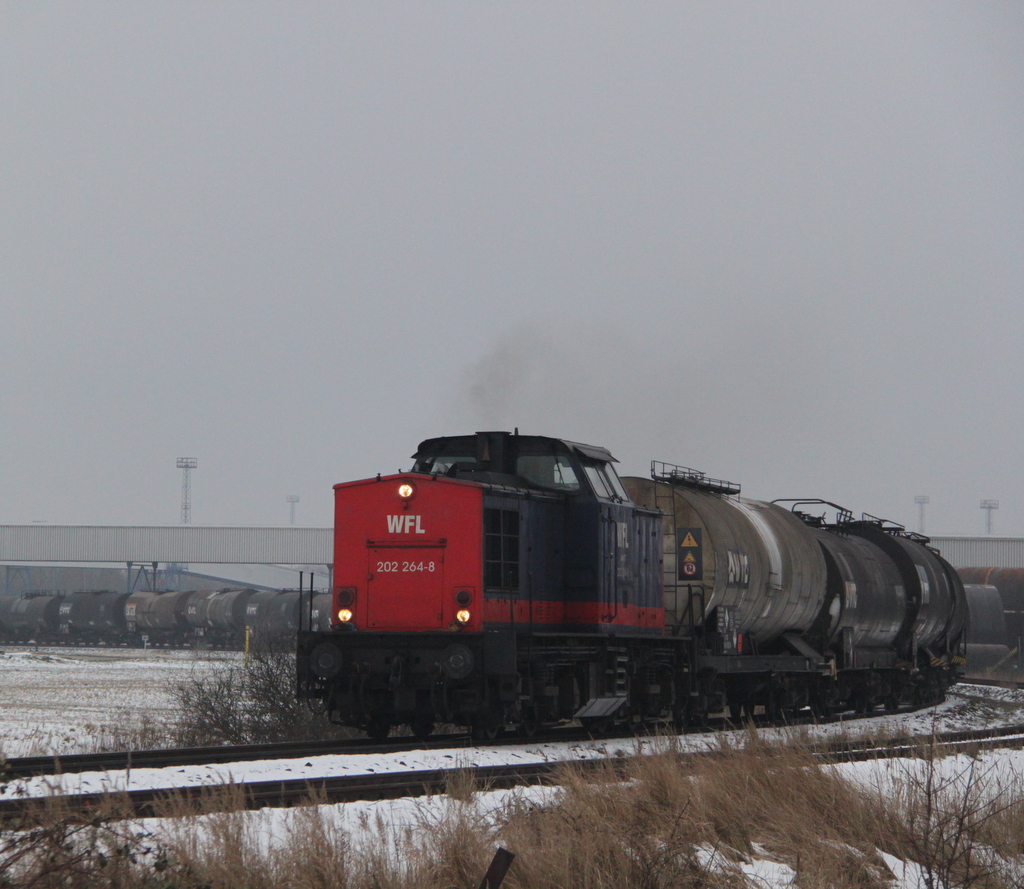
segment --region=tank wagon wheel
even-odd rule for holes
[[[528,738],[534,737],[541,726],[534,712],[526,712],[515,726],[517,733],[523,737]]]
[[[680,708],[674,709],[672,715],[670,723],[671,728],[678,733],[684,733],[691,722],[688,709],[685,705]]]
[[[425,741],[433,732],[435,728],[435,723],[428,718],[414,720],[410,724],[410,728],[415,739],[421,741]]]
[[[852,703],[852,708],[857,715],[861,717],[866,717],[871,715],[875,709],[875,700],[870,690],[866,687],[858,690],[855,694]]]
[[[740,699],[738,700],[730,700],[728,705],[730,721],[741,727],[748,722],[752,722],[754,718],[754,705],[752,701],[748,699]]]
[[[539,727],[537,722],[532,719],[524,720],[517,728],[520,735],[526,738],[533,738],[536,734]]]
[[[370,739],[377,741],[384,741],[389,735],[391,728],[391,724],[384,720],[374,720],[369,723],[365,730]]]
[[[502,726],[496,722],[489,721],[477,723],[471,726],[470,732],[471,736],[474,740],[481,741],[495,740],[501,732]]]

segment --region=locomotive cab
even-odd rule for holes
[[[613,467],[614,459],[606,449],[558,439],[484,431],[475,435],[428,439],[419,445],[410,472],[335,485],[335,583],[331,632],[300,632],[299,683],[301,695],[322,700],[339,721],[381,733],[383,724],[408,723],[419,728],[436,717],[462,724],[505,722],[502,712],[515,708],[530,670],[523,656],[530,637],[538,633],[659,634],[664,624],[660,588],[660,516],[632,504]],[[572,698],[596,696],[597,679]],[[558,712],[579,709],[563,701]]]

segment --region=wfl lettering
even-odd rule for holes
[[[392,534],[407,533],[411,533],[424,534],[426,530],[421,527],[421,516],[409,514],[387,515],[388,532]]]

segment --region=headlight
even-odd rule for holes
[[[469,610],[463,609],[456,612],[456,620],[460,623],[464,624],[469,622],[471,615]]]
[[[398,494],[401,499],[408,500],[413,496],[415,489],[410,483],[402,483],[398,489]]]
[[[338,618],[340,622],[344,623],[348,622],[352,620],[353,614],[351,610],[346,608],[341,608],[338,613]]]

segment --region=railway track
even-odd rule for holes
[[[966,678],[957,683],[961,685],[977,685],[989,687],[994,687],[1019,690],[1024,688],[1024,681],[1019,681],[1006,679],[986,678]]]
[[[6,780],[94,771],[119,771],[142,768],[159,768],[213,765],[274,759],[287,759],[313,756],[361,754],[367,755],[480,746],[467,732],[432,736],[426,740],[398,738],[383,742],[366,739],[282,742],[253,745],[181,748],[82,754],[33,756],[0,760],[0,780]],[[518,736],[501,737],[485,742],[488,747],[519,745],[527,743],[572,742],[592,739],[592,734],[581,728],[569,727],[526,738]]]
[[[479,746],[467,733],[450,733],[419,740],[412,738],[393,738],[384,742],[367,739],[280,742],[252,745],[180,748],[81,754],[32,756],[0,760],[0,779],[5,780],[93,771],[116,771],[137,768],[160,768],[180,766],[195,766],[326,755],[378,754]],[[527,743],[572,742],[597,739],[593,733],[578,727],[564,727],[530,736],[502,736],[486,742],[486,746],[506,746]],[[1024,684],[997,680],[969,679],[962,683],[995,687],[1024,688]],[[835,717],[799,720],[791,724],[822,724],[842,720],[843,714]],[[707,730],[737,728],[723,718],[709,721]],[[635,734],[599,736],[601,740],[630,738]],[[759,717],[758,725],[771,725]]]
[[[568,767],[588,772],[607,771],[610,763],[613,774],[624,776],[628,757],[581,759],[446,769],[434,769],[303,779],[246,782],[227,786],[137,790],[114,793],[92,793],[0,800],[0,824],[13,829],[46,817],[100,817],[108,818],[143,817],[244,808],[287,807],[314,802],[337,803],[445,794],[454,781],[463,788],[469,784],[491,790],[520,786],[557,784]],[[1024,747],[1024,724],[1005,727],[899,738],[883,742],[840,741],[809,745],[805,750],[825,765],[874,759],[914,757],[936,747],[948,751]],[[702,757],[721,755],[715,751],[677,753],[682,767]]]
[[[280,742],[254,745],[242,745],[164,749],[12,758],[0,763],[0,774],[5,780],[41,776],[78,773],[90,771],[106,771],[247,762],[269,759],[338,754],[371,754],[451,747],[467,746],[472,742],[467,734],[441,735],[425,743],[411,738],[385,743],[362,739],[331,741]]]

